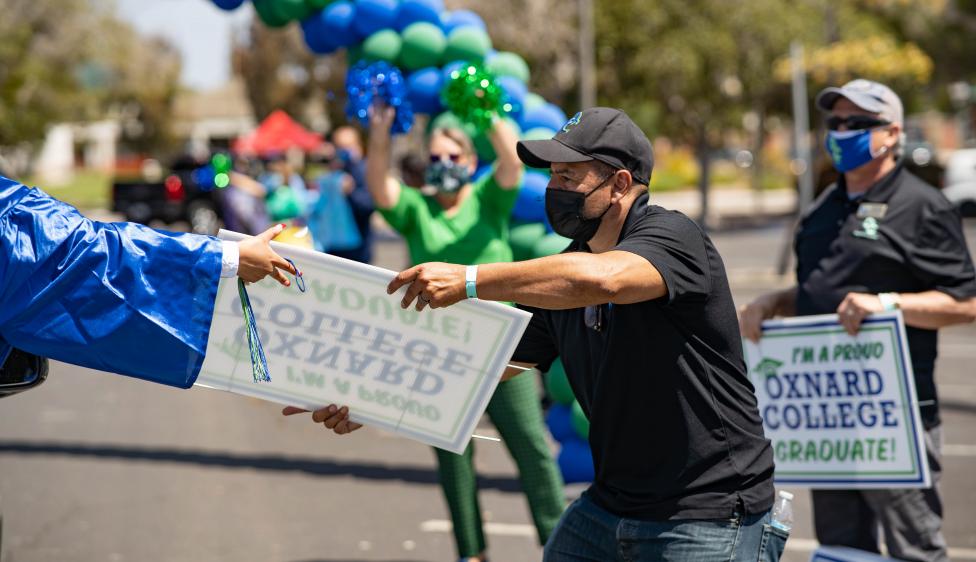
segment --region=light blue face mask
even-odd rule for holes
[[[838,131],[828,131],[826,138],[826,148],[838,172],[844,173],[862,166],[866,164],[884,152],[884,150],[875,155],[871,149],[871,129]]]

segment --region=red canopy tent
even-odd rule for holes
[[[272,153],[285,151],[292,148],[298,148],[306,152],[314,150],[322,146],[324,141],[321,135],[309,131],[296,122],[285,112],[281,110],[275,110],[252,132],[236,139],[231,146],[234,153],[263,156]]]

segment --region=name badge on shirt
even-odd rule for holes
[[[859,219],[871,218],[878,219],[882,219],[885,215],[889,206],[884,203],[878,203],[864,202],[859,205],[855,216]]]

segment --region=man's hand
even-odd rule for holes
[[[287,287],[292,284],[279,269],[287,271],[293,275],[297,275],[295,268],[288,262],[271,249],[269,242],[284,230],[284,225],[278,224],[258,235],[245,239],[238,243],[240,255],[238,270],[238,276],[246,282],[256,282],[269,275],[273,276],[278,282]]]
[[[747,305],[740,307],[739,314],[739,318],[740,330],[743,336],[755,343],[758,343],[762,335],[762,321],[775,317],[776,305],[776,296],[773,294],[767,294],[756,299]]]
[[[416,310],[421,311],[428,305],[432,308],[440,308],[452,305],[466,298],[465,281],[465,266],[443,263],[425,263],[400,272],[390,283],[387,288],[388,294],[393,294],[401,287],[408,285],[406,293],[401,302],[402,308],[407,309],[416,298]]]
[[[373,139],[375,135],[381,135],[384,139],[390,137],[392,127],[396,114],[396,109],[383,103],[376,103],[368,108],[370,128],[370,139]]]
[[[840,321],[846,332],[852,336],[857,334],[861,324],[865,317],[876,312],[882,312],[884,309],[878,296],[874,294],[860,293],[853,293],[848,294],[839,306],[837,312]]]
[[[321,423],[328,429],[333,430],[336,434],[341,435],[350,433],[362,427],[362,424],[356,423],[349,420],[349,413],[348,408],[344,406],[340,408],[333,404],[312,412],[312,421],[315,423]],[[282,415],[289,416],[308,412],[308,410],[292,406],[287,406],[282,411]]]

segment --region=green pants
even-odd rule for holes
[[[545,543],[565,508],[562,478],[546,442],[544,424],[535,378],[529,372],[499,384],[486,410],[518,467],[522,487],[526,495],[541,545]],[[473,464],[473,441],[461,455],[434,448],[438,458],[440,482],[450,510],[459,557],[468,557],[477,555],[487,549],[477,494],[476,474]]]

